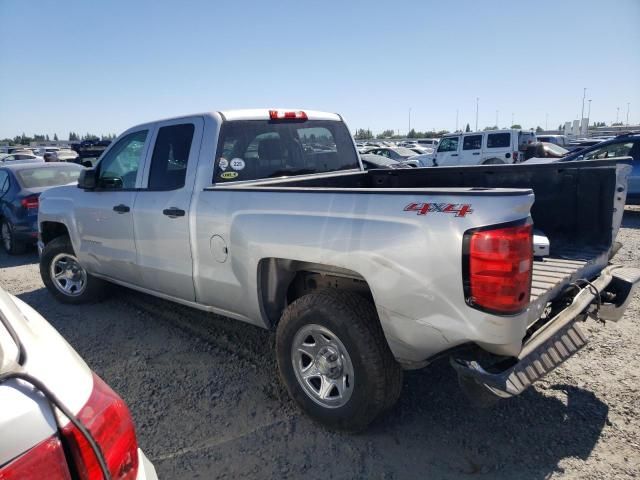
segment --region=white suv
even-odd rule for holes
[[[528,144],[536,142],[535,132],[510,129],[511,130],[495,130],[480,132],[453,134],[444,136],[440,141],[437,149],[432,156],[433,166],[441,166],[471,165],[488,164],[509,164],[523,161],[523,153]]]

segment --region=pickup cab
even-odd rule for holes
[[[61,302],[80,303],[103,299],[111,282],[205,311],[276,331],[275,353],[282,382],[303,410],[327,427],[358,431],[395,403],[401,392],[403,369],[422,368],[443,355],[449,355],[464,391],[480,404],[518,394],[580,350],[588,340],[579,323],[589,316],[615,321],[620,319],[639,280],[640,270],[610,264],[624,210],[628,161],[609,160],[589,164],[508,165],[374,170],[364,171],[349,131],[339,115],[312,111],[236,110],[201,114],[143,124],[127,130],[107,148],[95,168],[83,171],[77,185],[50,189],[40,196],[39,222],[40,272],[47,289]]]

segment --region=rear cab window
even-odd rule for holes
[[[35,188],[59,186],[74,183],[78,180],[82,167],[74,164],[56,167],[25,169],[20,169],[15,173],[21,186],[26,189]]]
[[[231,120],[222,124],[213,178],[214,183],[263,179],[353,169],[357,169],[361,166],[350,134],[343,122],[328,120],[280,121],[264,120]]]

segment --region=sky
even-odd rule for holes
[[[525,127],[552,127],[580,117],[584,87],[587,100],[592,99],[590,121],[614,122],[618,106],[620,121],[625,122],[628,102],[630,123],[640,124],[640,0],[501,1],[302,1],[188,0],[172,1],[0,0],[0,138],[41,133],[66,139],[69,132],[102,134],[119,133],[135,124],[176,115],[237,108],[289,107],[342,113],[352,131],[364,127],[376,132],[391,128],[405,134],[410,126],[418,130],[455,130],[468,124],[474,129],[476,101],[479,97],[479,128],[491,125],[507,126],[513,121]]]

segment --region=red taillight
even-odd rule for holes
[[[468,304],[476,308],[499,314],[514,314],[523,311],[529,303],[531,286],[533,254],[532,239],[532,224],[473,231],[465,233],[466,265],[464,279],[466,300]]]
[[[269,116],[271,120],[282,120],[286,119],[295,120],[307,120],[308,118],[304,111],[289,111],[269,110]]]
[[[71,478],[67,463],[61,443],[57,436],[53,436],[35,446],[28,451],[4,466],[0,468],[0,480],[7,480],[41,479],[56,480],[70,480]]]
[[[127,480],[136,478],[138,467],[137,442],[133,422],[129,411],[123,400],[99,377],[94,372],[93,376],[94,386],[89,400],[77,415],[78,419],[90,432],[102,451],[113,480]],[[72,424],[68,424],[63,430],[63,434],[69,445],[78,473],[79,478],[83,480],[102,480],[103,476],[98,462],[89,444],[81,433]]]
[[[33,195],[22,198],[20,202],[23,207],[29,209],[37,209],[39,205],[39,197],[36,195]]]

